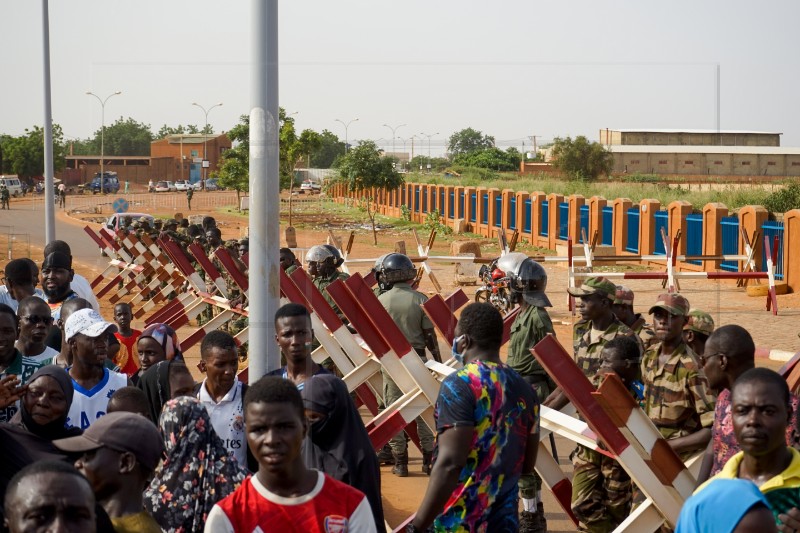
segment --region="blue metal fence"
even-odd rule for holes
[[[448,218],[453,219],[454,219],[455,199],[455,192],[451,190],[449,194],[450,200],[448,211]]]
[[[738,217],[724,217],[721,219],[722,247],[722,255],[735,255],[739,253],[739,222]],[[738,271],[738,261],[725,261],[720,264],[720,268],[727,271]]]
[[[438,208],[439,213],[444,219],[445,213],[446,197],[446,193],[445,189],[441,189],[440,194],[439,196],[440,200]]]
[[[703,214],[689,214],[686,219],[686,255],[702,255],[703,251],[702,245],[703,233]],[[689,260],[688,263],[696,265],[702,265],[702,260]]]
[[[613,207],[603,207],[602,212],[602,238],[601,243],[602,245],[611,246],[613,245]]]
[[[503,200],[502,196],[495,196],[495,206],[494,227],[502,227]]]
[[[512,195],[510,198],[509,214],[510,216],[509,228],[512,230],[516,230],[517,228],[516,222],[517,202],[516,196]]]
[[[423,187],[425,188],[422,188],[422,198],[421,213],[427,213],[428,211],[428,191],[427,187]]]
[[[561,202],[558,206],[558,215],[559,229],[558,238],[562,240],[568,240],[569,210],[569,202]]]
[[[488,192],[482,195],[481,201],[482,209],[481,224],[488,224],[489,198]]]
[[[627,210],[627,230],[626,251],[636,254],[639,254],[639,240],[640,218],[640,214],[639,207],[634,207]]]
[[[459,218],[464,218],[465,214],[465,198],[466,194],[464,191],[460,191],[459,196],[458,212],[456,216]]]
[[[770,249],[774,244],[774,237],[778,236],[779,240],[777,260],[775,265],[776,269],[775,278],[781,281],[784,277],[783,265],[784,231],[784,227],[783,222],[767,221],[762,226],[762,232],[764,236],[769,238]],[[767,261],[766,248],[762,246],[762,266],[761,270],[765,271],[767,267]]]
[[[401,189],[401,205],[406,205],[407,207],[406,194],[406,189],[407,188],[403,187]]]
[[[578,239],[579,243],[584,243],[582,236],[584,232],[591,243],[591,237],[589,234],[589,206],[584,205],[580,207],[580,225]]]
[[[532,200],[529,198],[524,201],[524,217],[523,232],[531,234],[532,229],[531,225],[532,223]]]
[[[666,249],[661,234],[662,227],[669,237],[668,217],[669,217],[667,210],[659,210],[654,214],[655,232],[654,238],[655,240],[654,255],[666,255]]]
[[[544,202],[541,204],[540,223],[540,230],[539,234],[544,237],[548,236],[549,232],[549,202]]]
[[[477,200],[477,193],[473,192],[470,196],[470,222],[476,222]]]

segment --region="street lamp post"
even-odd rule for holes
[[[438,132],[433,134],[427,135],[429,134],[421,133],[420,135],[427,137],[428,141],[428,168],[429,172],[430,172],[432,168],[431,161],[431,138],[434,136],[439,134]]]
[[[355,118],[346,123],[339,119],[334,120],[340,123],[345,127],[345,155],[348,151],[348,132],[349,126],[351,123],[360,120],[357,118]]]
[[[100,175],[100,191],[102,195],[104,192],[104,143],[104,111],[106,102],[112,97],[116,95],[120,95],[122,91],[117,91],[108,95],[104,100],[96,94],[88,90],[85,95],[91,95],[98,99],[101,105],[101,149],[100,166],[101,170]]]
[[[204,139],[204,145],[202,183],[202,189],[205,190],[206,179],[206,175],[207,151],[207,144],[208,116],[211,110],[215,108],[223,105],[222,101],[214,105],[213,105],[207,109],[201,105],[193,101],[192,105],[199,107],[203,111],[205,116]]]
[[[387,124],[383,124],[383,126],[389,128],[392,132],[392,155],[394,158],[395,154],[395,134],[396,130],[403,126],[407,126],[407,124],[401,124],[397,126],[393,127]]]

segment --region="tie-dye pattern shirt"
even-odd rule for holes
[[[447,502],[441,515],[436,518],[432,528],[436,531],[489,532],[518,531],[518,483],[522,470],[528,436],[539,432],[539,404],[531,386],[507,365],[475,360],[443,380],[435,408],[437,435],[452,427],[473,426],[473,436],[466,465],[459,474],[458,484]]]

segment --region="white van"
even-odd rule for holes
[[[21,196],[23,193],[23,188],[21,183],[17,175],[0,175],[0,185],[4,185],[8,188],[10,195],[14,197]]]

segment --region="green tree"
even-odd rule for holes
[[[360,207],[365,211],[371,222],[373,235],[373,242],[377,246],[377,234],[375,224],[375,220],[378,210],[378,194],[382,191],[389,191],[400,187],[404,180],[394,167],[395,158],[383,157],[381,151],[373,141],[362,141],[339,160],[338,168],[339,176],[337,181],[346,184],[349,190],[360,195]]]
[[[155,135],[155,139],[163,139],[169,135],[184,134],[195,134],[202,133],[210,135],[213,134],[213,129],[211,125],[207,125],[200,129],[195,125],[179,125],[175,127],[171,127],[164,124]]]
[[[320,140],[320,146],[311,152],[311,164],[312,168],[331,168],[338,157],[344,156],[345,150],[345,143],[338,138],[335,134],[326,129],[319,134]]]
[[[427,172],[428,167],[426,166],[430,163],[432,172],[440,172],[450,166],[450,161],[445,158],[437,157],[429,158],[424,155],[418,155],[411,159],[408,164],[408,170],[411,172]]]
[[[493,136],[484,135],[483,133],[472,128],[465,128],[451,135],[448,142],[448,151],[451,157],[454,158],[459,155],[493,147],[495,140]]]
[[[150,156],[150,144],[154,139],[150,125],[138,122],[131,118],[125,119],[121,117],[112,124],[105,126],[104,145],[104,155],[113,156]],[[79,155],[96,155],[101,153],[101,129],[97,129],[92,138],[86,140],[84,144],[75,153]],[[89,151],[84,153],[84,149]]]
[[[475,167],[501,171],[514,171],[519,169],[519,164],[521,159],[521,155],[517,149],[512,147],[505,151],[495,147],[492,147],[458,155],[454,159],[454,164],[469,167]]]
[[[44,175],[44,129],[34,125],[32,129],[26,129],[24,135],[16,137],[5,135],[0,138],[2,157],[2,173],[15,174],[25,178]],[[66,149],[64,144],[62,128],[57,124],[53,124],[53,147],[54,171],[62,170],[65,166]]]
[[[613,155],[601,144],[597,142],[591,142],[584,136],[578,136],[574,140],[570,137],[554,139],[552,151],[553,165],[563,172],[576,179],[595,179],[602,174],[609,175],[613,167]]]

